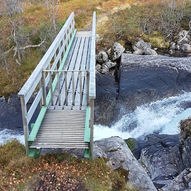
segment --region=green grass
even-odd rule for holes
[[[128,146],[130,150],[133,150],[135,145],[135,140],[131,138],[127,139],[125,141]]]

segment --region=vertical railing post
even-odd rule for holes
[[[45,75],[45,71],[42,71],[42,105],[45,106],[46,106],[46,88]]]
[[[74,106],[74,100],[75,92],[75,88],[74,85],[75,87],[74,80],[74,71],[72,71],[72,106]]]
[[[68,97],[67,84],[67,73],[68,72],[64,71],[65,83],[65,97],[66,101],[65,99],[66,106],[68,106]]]
[[[26,153],[28,156],[29,152],[28,138],[29,134],[28,124],[27,117],[27,107],[25,102],[24,95],[21,95],[20,98],[21,102],[22,118],[23,123],[24,137],[25,143]]]
[[[89,102],[89,95],[90,81],[90,74],[88,70],[86,74],[87,75],[87,79],[86,83],[87,89],[87,105],[91,104]]]
[[[80,70],[79,74],[80,82],[80,108],[82,105],[82,72]],[[86,73],[85,74],[86,76]]]
[[[50,79],[49,86],[51,94],[51,104],[53,107],[53,93],[52,80],[52,72],[50,72]]]
[[[57,82],[58,86],[58,95],[59,107],[61,105],[61,101],[60,92],[61,91],[60,88],[60,77],[58,69],[56,73],[57,77],[57,80],[58,84]]]

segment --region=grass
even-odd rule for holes
[[[161,14],[162,14],[161,10],[166,10],[167,4],[170,0],[165,2],[161,0],[148,0],[144,1],[134,1],[137,3],[132,3],[131,6],[125,9],[108,16],[103,22],[98,23],[97,31],[101,39],[98,44],[99,50],[105,47],[109,47],[116,41],[120,42],[124,45],[127,50],[132,50],[132,44],[140,37],[146,41],[151,42],[152,46],[161,49],[167,49],[169,46],[169,41],[170,40],[166,39],[165,33],[162,27],[163,24],[161,20]],[[189,19],[191,15],[191,8],[190,1],[185,1],[184,14],[180,24],[183,29],[188,29],[188,25]],[[177,0],[177,10],[181,9],[182,1]],[[171,24],[169,21],[169,29]]]
[[[103,159],[89,160],[79,160],[67,154],[62,153],[60,154],[47,154],[37,159],[30,158],[25,155],[25,148],[18,141],[14,140],[0,147],[0,190],[4,191],[13,190],[39,190],[43,189],[50,190],[77,190],[102,191],[135,191],[131,186],[126,184],[128,177],[128,172],[121,169],[117,171],[112,171],[106,164],[107,160]]]
[[[135,145],[135,140],[131,138],[129,138],[125,140],[126,143],[131,151],[134,149]]]
[[[8,96],[12,93],[17,92],[22,86],[34,69],[46,51],[53,40],[56,34],[52,34],[54,35],[49,35],[42,47],[29,49],[23,53],[22,58],[21,65],[18,65],[13,57],[15,51],[11,51],[6,57],[6,61],[0,57],[0,96]],[[122,5],[129,0],[85,0],[61,0],[59,5],[57,6],[57,10],[56,19],[58,31],[63,25],[66,21],[71,12],[75,12],[75,17],[76,25],[77,29],[82,30],[82,29],[86,30],[90,28],[92,19],[92,14],[95,9],[98,15],[105,13],[116,6]],[[50,30],[51,25],[50,12],[40,1],[33,1],[33,3],[27,5],[27,2],[23,13],[20,15],[15,15],[14,19],[20,19],[19,24],[20,22],[20,34],[24,35],[29,43],[27,44],[36,44],[40,43],[43,38],[48,30]],[[1,43],[0,52],[5,52],[10,49],[13,45],[13,41],[10,40],[11,28],[8,16],[5,15],[0,17],[0,45]],[[101,6],[101,9],[97,8]]]

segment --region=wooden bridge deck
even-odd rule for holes
[[[95,47],[96,25],[96,13],[94,12],[93,16],[92,31],[86,31],[76,32],[74,17],[74,13],[72,13],[42,59],[20,91],[19,94],[21,102],[23,125],[25,140],[26,153],[30,156],[36,156],[42,148],[81,148],[85,149],[85,158],[93,155],[93,132],[94,110],[94,100],[96,96],[95,81]],[[40,106],[40,111],[34,123],[30,124],[34,114]],[[30,106],[27,104],[34,94],[36,94],[35,98]]]
[[[84,142],[84,138],[85,122],[86,112],[84,111],[80,111],[72,110],[68,111],[64,110],[48,110],[46,115],[43,121],[40,129],[37,135],[37,137],[30,147],[33,148],[88,148],[88,143]]]
[[[57,87],[54,94],[53,101],[53,107],[50,103],[49,109],[76,110],[85,110],[88,102],[87,90],[89,85],[87,82],[88,82],[88,77],[86,71],[90,70],[89,69],[90,54],[91,38],[91,31],[80,31],[82,32],[77,32],[76,36],[72,45],[66,61],[63,70],[66,71],[71,71],[71,72],[68,72],[67,77],[67,85],[66,84],[64,73],[60,76],[60,87]],[[74,85],[74,89],[73,91],[72,82]],[[67,86],[67,95],[65,90]],[[59,100],[59,93],[60,95],[60,103]],[[74,73],[72,77],[72,72],[73,72]],[[80,84],[81,86],[81,91],[80,88]]]

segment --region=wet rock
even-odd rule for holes
[[[183,168],[181,169],[187,168],[191,168],[191,159],[190,155],[191,151],[191,118],[189,118],[189,119],[181,121],[180,126],[181,131],[180,136],[180,143],[179,147],[182,158],[183,164]]]
[[[151,180],[143,168],[138,162],[135,158],[126,144],[121,138],[117,137],[110,137],[112,138],[103,139],[99,141],[96,141],[95,144],[94,157],[104,157],[108,159],[109,159],[108,164],[113,170],[122,169],[129,171],[128,182],[129,183],[136,189],[140,191],[156,191],[156,189]]]
[[[162,191],[171,191],[169,190],[176,191],[190,191],[191,189],[191,168],[187,168],[189,169],[186,169],[180,174],[172,180],[168,182],[169,183],[165,185],[162,189]]]
[[[120,68],[119,73],[119,95],[118,100],[122,101],[124,106],[128,110],[134,110],[137,106],[164,98],[166,97],[173,96],[181,92],[182,90],[187,91],[191,91],[191,68],[190,61],[191,63],[191,58],[177,58],[162,56],[153,56],[141,55],[127,54],[123,54],[121,60]]]
[[[108,61],[108,56],[106,52],[102,51],[100,51],[96,57],[97,62],[100,64],[102,64]]]
[[[97,73],[96,76],[96,91],[95,110],[95,122],[99,124],[108,125],[112,123],[116,118],[117,117],[116,113],[118,110],[117,108],[121,106],[117,103],[116,97],[117,99],[117,84],[114,77],[111,73],[103,74],[105,75]]]
[[[148,154],[152,154],[154,150],[155,151],[158,151],[164,149],[164,147],[173,147],[177,145],[178,145],[179,141],[178,135],[166,135],[152,134],[147,136],[143,139],[139,138],[140,139],[134,139],[130,138],[131,142],[133,142],[133,146],[131,150],[134,155],[137,159],[140,159],[141,153],[141,151],[145,148],[151,147],[152,148],[151,150],[152,152]]]
[[[109,72],[109,67],[108,66],[104,64],[103,66],[102,64],[101,73],[104,74],[105,74]]]
[[[96,71],[101,72],[101,70],[102,66],[100,64],[96,64]]]
[[[118,64],[115,62],[113,62],[109,60],[109,61],[104,64],[110,69],[116,66]]]
[[[153,49],[151,47],[151,43],[144,42],[142,39],[139,39],[138,42],[133,45],[133,49],[134,51],[133,53],[137,55],[157,55],[157,52]]]
[[[120,43],[116,42],[115,42],[110,50],[108,51],[109,57],[112,61],[115,61],[120,58],[122,54],[125,50],[125,49]]]

